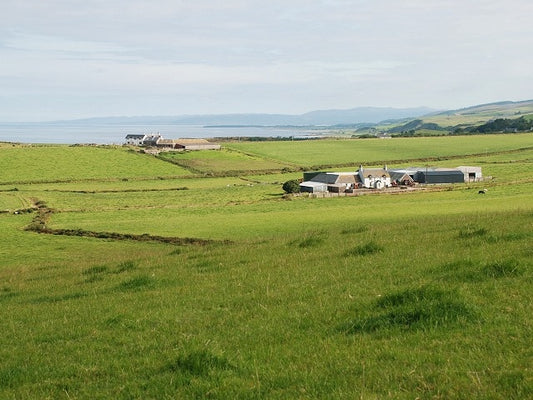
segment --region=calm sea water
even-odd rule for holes
[[[39,124],[35,123],[20,124],[0,124],[0,141],[5,142],[37,143],[54,144],[85,144],[89,143],[104,144],[123,144],[126,134],[137,134],[158,133],[167,138],[204,138],[227,137],[292,137],[303,137],[316,136],[320,132],[312,129],[296,128],[254,127],[214,127],[171,125],[114,125],[110,124],[94,125]]]

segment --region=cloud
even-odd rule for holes
[[[33,52],[49,53],[96,54],[106,53],[113,54],[126,52],[125,48],[114,43],[82,40],[75,40],[64,37],[32,34],[26,33],[21,33],[13,32],[3,40],[3,46],[9,49]]]
[[[3,0],[0,18],[0,78],[4,95],[0,103],[5,116],[11,108],[19,114],[23,103],[34,104],[37,96],[57,104],[57,114],[84,113],[82,92],[86,95],[86,109],[95,109],[92,103],[105,96],[113,96],[116,109],[132,107],[131,96],[161,98],[179,108],[195,105],[198,113],[203,113],[202,104],[208,104],[212,110],[243,112],[252,109],[268,112],[303,111],[315,108],[348,108],[360,105],[424,105],[436,107],[466,105],[471,101],[504,99],[533,93],[532,64],[533,31],[529,16],[533,14],[533,2],[526,0],[495,1],[423,0],[293,0],[289,1],[229,0],[223,1],[127,0],[47,0]],[[69,96],[80,96],[70,103]],[[28,106],[27,113],[36,111]]]

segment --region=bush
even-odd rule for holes
[[[289,180],[283,184],[282,189],[287,193],[298,193],[300,192],[300,188],[298,180]]]

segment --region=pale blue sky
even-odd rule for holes
[[[501,100],[523,100],[533,98],[533,1],[529,0],[247,0],[151,0],[1,0],[0,8],[0,121],[34,121],[120,115],[168,115],[255,112],[296,114],[318,109],[347,108],[371,106],[455,108]]]

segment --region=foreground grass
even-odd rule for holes
[[[531,289],[531,211],[499,213],[480,213],[358,224],[339,222],[324,230],[304,229],[298,234],[286,234],[253,243],[180,247],[146,243],[112,242],[81,238],[61,238],[20,231],[29,216],[0,216],[6,253],[2,254],[1,287],[0,388],[1,397],[44,398],[132,398],[205,398],[355,398],[434,398],[526,398],[531,395]]]
[[[193,179],[163,174],[180,167],[147,156],[125,152],[128,162],[147,161],[138,168],[137,178],[117,179],[119,168],[72,174],[72,181],[46,183],[36,175],[34,184],[24,177],[0,187],[0,219],[0,399],[191,398],[248,399],[253,398],[384,399],[524,399],[533,397],[532,349],[533,227],[531,151],[456,160],[457,164],[482,165],[484,174],[496,177],[490,181],[401,195],[373,195],[354,198],[282,198],[279,183],[293,174]],[[37,212],[13,214],[13,210],[30,208],[39,199],[53,209],[49,227],[171,236],[228,239],[222,242],[178,246],[157,242],[46,235],[25,230]],[[66,164],[58,164],[62,169],[46,172],[47,181],[69,174]],[[165,179],[146,173],[154,160]],[[479,197],[477,190],[487,186],[487,194]],[[336,161],[335,153],[330,154],[328,162]]]

